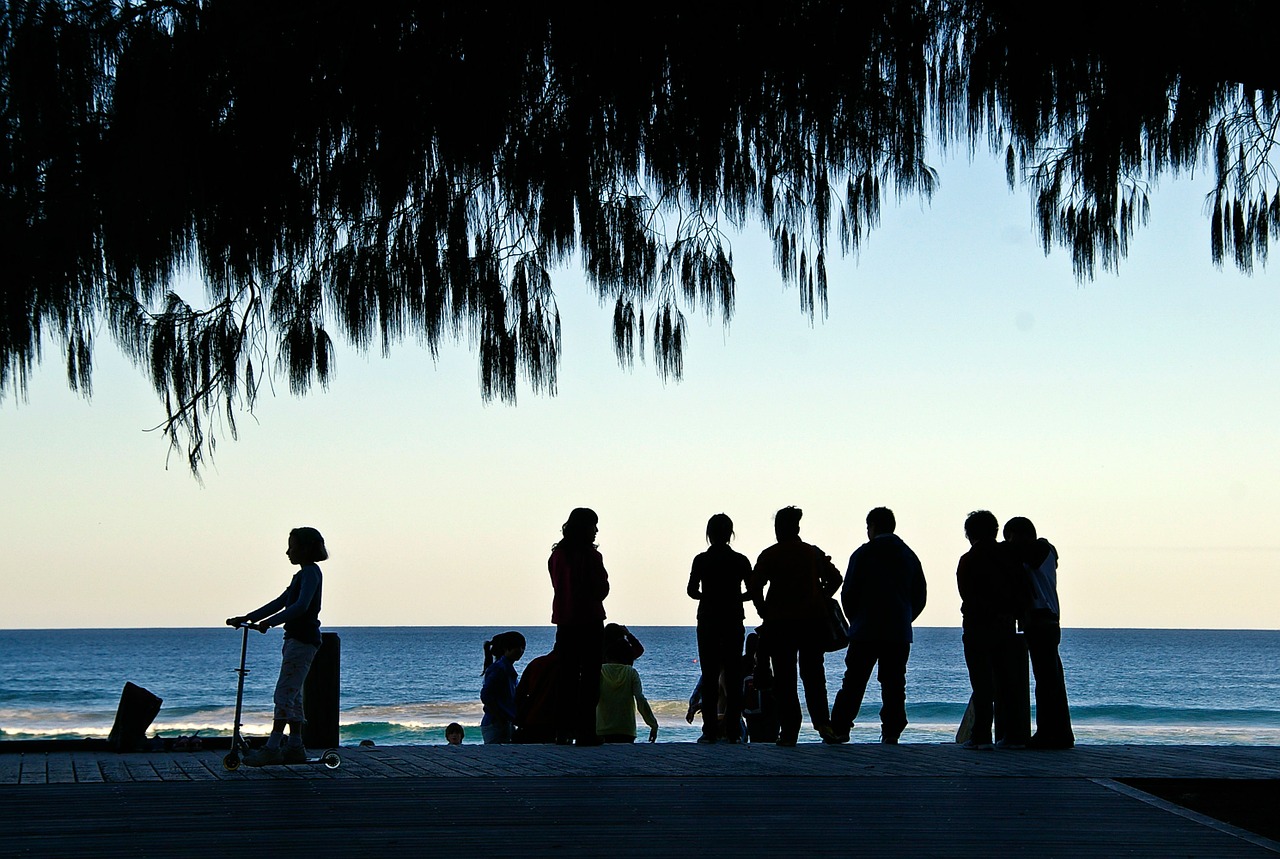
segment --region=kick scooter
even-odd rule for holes
[[[242,647],[239,667],[236,671],[238,679],[233,733],[231,749],[223,759],[223,767],[229,771],[237,770],[241,765],[243,755],[249,751],[249,745],[241,733],[242,720],[242,703],[245,677],[249,672],[246,663],[248,633],[252,626],[246,622],[235,626],[242,631]],[[328,749],[318,757],[306,759],[305,764],[321,764],[330,769],[337,769],[341,764],[341,758],[336,749]]]

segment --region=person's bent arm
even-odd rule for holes
[[[255,628],[259,628],[258,621],[278,611],[287,605],[287,588],[280,596],[264,605],[244,615],[228,618],[226,624],[234,627],[249,624]],[[265,631],[264,627],[259,631]]]
[[[650,729],[649,743],[655,742],[657,737],[659,728],[658,723],[649,703],[643,694],[641,682],[638,673],[633,673],[633,694],[637,705],[637,709],[645,723]]]
[[[830,556],[825,554],[820,548],[813,546],[817,558],[818,575],[820,586],[825,597],[833,597],[840,588],[843,581],[841,574],[838,569],[832,562]]]
[[[299,593],[296,600],[262,622],[267,627],[278,626],[305,612],[312,600],[320,584],[320,574],[317,568],[305,568],[300,571]],[[276,602],[284,602],[287,598],[287,592]]]
[[[856,579],[856,553],[851,556],[841,591],[840,600],[847,618],[852,620],[858,613],[859,606]]]
[[[702,595],[701,593],[696,558],[691,570],[687,588],[687,593],[689,597],[695,600],[700,600]]]
[[[912,553],[910,560],[913,562],[914,571],[912,593],[913,621],[919,616],[925,607],[927,600],[927,585],[919,559]]]

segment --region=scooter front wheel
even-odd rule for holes
[[[225,769],[229,771],[235,771],[240,767],[241,761],[239,756],[236,752],[232,752],[226,755],[225,755],[222,762]]]
[[[321,763],[326,767],[330,769],[337,769],[341,764],[341,757],[334,749],[329,749],[320,758]]]

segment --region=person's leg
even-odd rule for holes
[[[702,737],[711,743],[718,738],[719,678],[722,666],[721,653],[722,648],[717,629],[709,625],[700,623],[697,629],[698,652],[702,678],[700,687],[702,703]]]
[[[772,663],[774,680],[774,698],[779,726],[778,743],[794,745],[797,740],[802,717],[797,686],[797,666],[799,646],[791,631],[780,628],[776,632],[770,631],[770,655]]]
[[[905,642],[887,642],[879,645],[877,678],[881,689],[882,705],[880,713],[883,743],[895,744],[908,723],[905,704],[906,669],[910,651],[910,644]]]
[[[555,741],[562,744],[572,742],[577,729],[577,708],[580,667],[577,650],[580,646],[575,626],[558,625],[554,645],[555,660],[554,697],[553,711],[555,715]]]
[[[305,714],[303,706],[303,687],[311,665],[318,650],[316,646],[286,638],[282,648],[282,666],[275,693],[275,718],[284,720],[290,725],[289,745],[299,747],[303,744],[302,727],[305,722]]]
[[[992,726],[994,711],[994,682],[990,636],[981,628],[965,628],[962,638],[964,654],[973,693],[974,719],[971,744],[977,746],[989,746],[992,742]]]
[[[481,726],[482,737],[484,744],[511,744],[513,740],[513,723],[499,718],[486,725]]]
[[[843,676],[841,688],[837,692],[832,709],[832,729],[837,737],[847,737],[857,717],[872,670],[876,662],[875,649],[866,642],[854,641],[849,645],[845,658],[846,669]]]
[[[600,742],[596,735],[595,729],[603,650],[603,622],[582,626],[580,633],[581,638],[578,655],[578,678],[576,712],[576,734],[578,745],[596,745]]]
[[[994,738],[1003,748],[1024,748],[1030,738],[1030,693],[1028,679],[1028,655],[1024,638],[1017,633],[1011,624],[993,640],[993,659],[995,670]]]
[[[804,641],[798,652],[799,671],[804,690],[806,707],[814,728],[820,731],[830,727],[831,722],[825,675],[825,651],[813,641]]]
[[[282,645],[281,667],[273,696],[274,710],[273,727],[265,748],[245,756],[245,764],[258,765],[287,762],[301,762],[306,756],[302,734],[305,721],[302,698],[302,691],[305,679],[318,648],[292,639],[285,639]],[[285,726],[289,727],[288,746],[283,748]]]
[[[741,717],[743,680],[742,673],[744,630],[741,625],[729,628],[722,634],[720,645],[726,691],[725,723],[729,741],[735,741],[742,739]]]
[[[1057,621],[1041,620],[1029,625],[1026,635],[1035,682],[1036,716],[1036,742],[1048,745],[1069,746],[1074,744],[1074,736],[1071,724],[1063,669],[1059,653],[1061,631]]]

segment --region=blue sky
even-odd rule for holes
[[[331,390],[292,398],[283,379],[242,424],[240,441],[223,440],[202,487],[149,428],[163,416],[147,382],[101,337],[92,402],[66,390],[56,350],[34,380],[26,403],[8,397],[0,408],[6,542],[0,627],[205,626],[263,603],[288,584],[285,537],[294,525],[314,525],[329,538],[324,621],[332,625],[546,625],[551,605],[545,557],[571,507],[592,506],[601,515],[599,543],[612,579],[609,616],[628,624],[693,624],[695,607],[683,591],[709,515],[724,510],[736,522],[736,546],[751,558],[771,542],[771,513],[790,503],[805,509],[801,532],[843,564],[862,540],[865,511],[882,504],[897,511],[900,535],[920,553],[931,590],[922,625],[959,625],[954,573],[969,510],[1030,516],[1061,552],[1060,587],[1066,626],[1278,628],[1280,545],[1271,520],[1280,508],[1276,339],[1280,308],[1274,272],[1259,268],[1251,277],[1211,266],[1203,204],[1208,178],[1166,182],[1152,192],[1152,218],[1118,271],[1080,284],[1062,250],[1045,257],[1037,243],[1028,195],[1006,190],[998,161],[943,162],[934,201],[890,204],[860,255],[832,267],[829,316],[810,325],[773,268],[769,245],[756,230],[733,238],[739,298],[731,327],[693,315],[684,382],[663,384],[649,363],[624,371],[613,360],[609,319],[571,265],[554,278],[565,333],[558,397],[522,392],[517,407],[481,403],[475,360],[466,343],[445,347],[437,363],[413,343],[364,357],[341,342]]]

